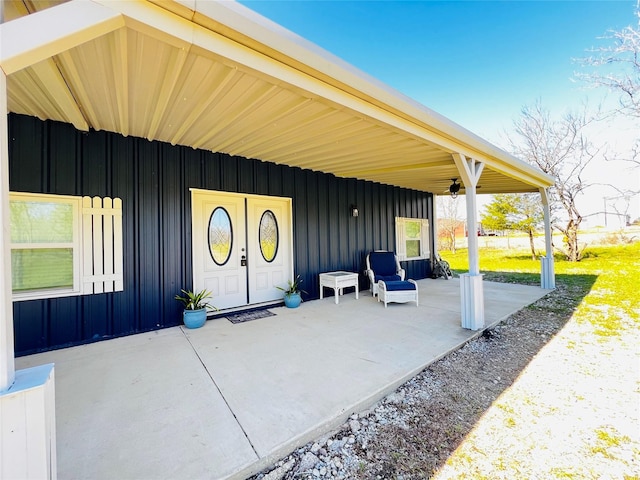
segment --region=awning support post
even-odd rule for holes
[[[4,71],[0,68],[0,273],[0,338],[0,459],[0,478],[43,479],[57,479],[56,464],[54,367],[52,363],[15,372],[10,236],[9,180],[7,79]],[[0,2],[0,25],[3,20],[3,2]]]
[[[10,226],[9,212],[8,151],[8,118],[7,95],[7,80],[4,73],[0,68],[0,228],[0,344],[0,392],[7,391],[15,379],[14,342],[13,313],[11,279]]]
[[[545,245],[546,255],[541,257],[540,256],[541,268],[541,288],[546,289],[555,289],[555,277],[553,252],[550,208],[548,195],[548,191],[544,188],[539,188],[543,206],[545,237]]]
[[[467,329],[478,330],[484,327],[485,323],[484,316],[484,301],[482,277],[479,268],[479,260],[477,230],[477,207],[476,194],[477,184],[485,165],[473,159],[468,159],[462,154],[454,153],[453,157],[465,187],[465,192],[467,216],[468,246],[469,272],[460,276],[462,327]]]

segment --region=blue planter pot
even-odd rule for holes
[[[184,310],[183,314],[183,318],[184,324],[187,328],[191,329],[200,328],[205,324],[207,316],[207,312],[206,307],[198,310]]]
[[[284,301],[285,305],[289,308],[297,308],[300,304],[302,300],[300,294],[301,293],[292,293],[294,294],[289,294],[284,296]]]

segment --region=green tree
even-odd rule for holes
[[[482,227],[494,230],[513,230],[526,232],[529,237],[532,259],[536,260],[536,254],[534,242],[534,236],[536,231],[543,224],[543,213],[537,194],[498,194],[493,196],[492,200],[489,204],[485,206],[485,210],[481,215]]]

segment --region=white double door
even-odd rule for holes
[[[214,294],[210,302],[220,310],[282,299],[283,293],[277,287],[286,286],[288,279],[292,278],[293,264],[291,199],[278,197],[250,195],[192,189],[192,239],[194,290],[208,289]]]

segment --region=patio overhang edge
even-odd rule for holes
[[[91,1],[75,0],[4,23],[0,24],[0,67],[7,76],[72,48],[78,45],[118,29],[124,26],[124,19],[122,15]]]
[[[155,5],[145,2],[135,6],[140,11],[147,11],[149,7],[160,6],[170,12],[182,11],[181,16],[187,21],[191,16],[198,25],[206,25],[206,30],[221,35],[236,44],[245,46],[261,56],[265,56],[302,74],[320,89],[316,94],[327,95],[327,89],[337,96],[334,100],[362,113],[431,143],[450,153],[460,153],[483,162],[492,169],[531,186],[531,192],[553,184],[553,178],[501,150],[460,126],[361,72],[320,48],[233,2],[159,2]],[[84,1],[72,1],[26,17],[50,15],[50,19],[55,21],[62,10],[81,5],[93,11],[95,20],[88,20],[74,26],[74,35],[52,34],[39,45],[40,57],[35,56],[26,48],[9,55],[4,49],[0,54],[0,65],[10,72],[19,65],[25,66],[46,54],[52,47],[63,48],[72,38],[88,40],[127,25],[133,28],[146,20],[135,13],[126,13],[128,2],[106,2],[100,0]],[[172,32],[169,24],[163,24],[163,28],[169,28],[169,34],[180,35],[183,41],[193,41],[188,31]],[[4,36],[10,30],[5,26],[24,19],[18,19],[0,26]],[[127,15],[136,18],[134,22],[127,22]],[[211,19],[214,13],[221,22]],[[104,11],[118,7],[109,14]]]
[[[483,162],[494,170],[532,185],[532,193],[555,183],[554,177],[545,173],[490,143],[472,132],[358,69],[320,47],[236,2],[199,2],[195,0],[177,0],[173,2],[150,0],[158,5],[193,21],[234,41],[249,47],[326,83],[365,102],[372,104],[416,126],[422,131],[426,130],[440,137],[442,147]],[[434,142],[433,135],[424,139]],[[174,2],[180,8],[170,8]],[[220,20],[212,22],[213,17]]]

